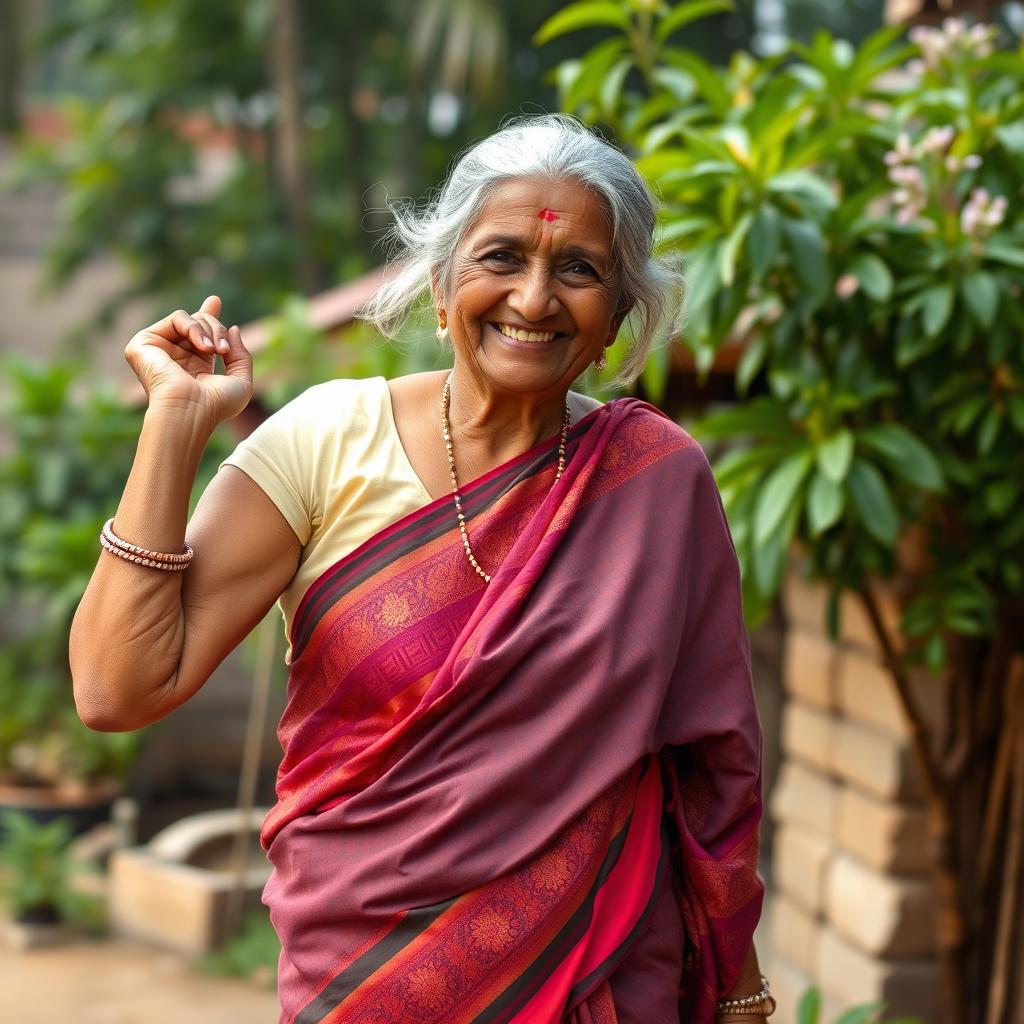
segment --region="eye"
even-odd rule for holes
[[[506,249],[495,249],[483,255],[482,259],[489,262],[501,264],[508,264],[512,262],[514,258],[511,252]]]
[[[594,277],[598,276],[596,270],[589,264],[581,260],[576,260],[568,265],[569,272],[575,275]]]

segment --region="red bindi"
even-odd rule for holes
[[[544,209],[540,210],[538,215],[539,219],[549,222],[553,222],[559,219],[557,213],[545,207]]]

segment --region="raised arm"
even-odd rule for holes
[[[114,518],[113,533],[134,545],[159,552],[181,552],[187,538],[196,555],[183,573],[142,567],[102,551],[73,621],[69,654],[79,717],[91,728],[106,731],[134,730],[162,718],[196,692],[224,658],[263,617],[294,575],[300,555],[300,542],[281,513],[261,489],[237,468],[224,467],[205,490],[191,522],[187,524],[188,503],[201,455],[216,425],[242,411],[252,394],[252,362],[236,326],[227,331],[220,322],[220,299],[212,295],[194,316],[179,310],[136,335],[126,347],[126,358],[146,390],[149,402],[132,469]],[[213,373],[215,353],[223,356],[225,374]]]

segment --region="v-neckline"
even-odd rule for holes
[[[434,498],[413,465],[401,438],[394,412],[393,398],[388,380],[381,376],[377,378],[382,384],[384,390],[389,425],[393,440],[401,459],[410,477],[426,500],[425,504],[432,504],[445,498],[451,497],[452,491],[447,491]],[[558,444],[560,435],[556,434],[551,437],[543,439],[526,451],[509,459],[465,484],[460,483],[460,491],[465,492],[514,463],[540,453],[547,447],[553,447]],[[611,403],[605,402],[592,409],[570,425],[570,433],[575,431],[592,417],[609,407]]]

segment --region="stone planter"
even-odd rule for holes
[[[241,811],[229,810],[192,815],[168,827],[144,846],[115,851],[110,862],[108,907],[110,924],[116,931],[189,956],[198,956],[221,947],[228,938],[229,908],[233,898],[241,898],[243,910],[259,908],[262,890],[271,868],[258,844],[258,831],[266,809],[256,809],[245,824],[250,849],[242,879],[232,861],[235,838],[243,822]]]

